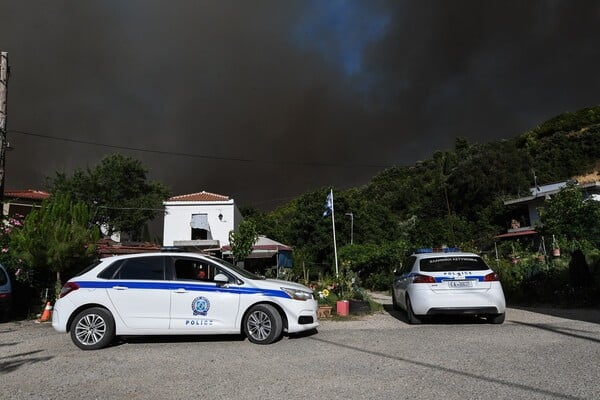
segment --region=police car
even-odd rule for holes
[[[221,334],[244,334],[253,343],[268,344],[278,340],[284,332],[295,333],[314,329],[318,326],[317,313],[317,302],[314,298],[311,289],[297,283],[261,278],[215,257],[191,253],[147,253],[106,258],[90,266],[65,284],[54,307],[52,322],[54,329],[60,332],[69,332],[74,344],[85,350],[98,349],[108,345],[118,335]]]
[[[424,317],[445,314],[469,314],[485,317],[490,323],[499,324],[504,323],[506,306],[503,290],[497,274],[489,268],[481,257],[473,253],[462,252],[454,248],[445,248],[438,251],[431,249],[421,249],[410,256],[404,261],[400,270],[396,272],[392,288],[392,299],[394,309],[402,309],[406,311],[409,323],[414,324],[420,323]]]

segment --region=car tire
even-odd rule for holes
[[[494,324],[502,324],[505,320],[505,313],[500,313],[502,314],[496,314],[488,315],[486,318],[489,323]]]
[[[393,310],[399,311],[400,309],[400,308],[397,302],[396,298],[394,294],[393,287],[392,289],[392,304]]]
[[[84,310],[77,315],[72,322],[70,332],[71,338],[75,345],[81,349],[86,350],[96,350],[107,346],[113,341],[115,334],[115,325],[114,320],[110,312],[103,308],[95,307]]]
[[[278,311],[272,306],[268,304],[259,304],[252,307],[245,316],[243,324],[244,332],[249,340],[250,341],[257,344],[270,344],[277,340],[282,336],[283,326],[282,318]]]
[[[406,309],[407,317],[409,324],[414,324],[412,325],[421,324],[421,319],[416,316],[413,311],[409,295],[406,298]]]

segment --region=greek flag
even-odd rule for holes
[[[325,205],[325,210],[323,214],[323,217],[330,216],[328,215],[332,214],[334,205],[333,204],[333,194],[331,190],[327,197]]]

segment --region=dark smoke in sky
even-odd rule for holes
[[[174,195],[205,190],[231,196],[240,204],[270,209],[306,191],[324,187],[344,188],[362,185],[387,166],[406,165],[431,156],[434,150],[452,148],[457,135],[479,143],[513,137],[560,113],[598,104],[600,89],[600,4],[596,1],[308,1],[178,1],[0,1],[0,50],[8,52],[11,69],[8,97],[8,139],[15,150],[7,154],[6,187],[10,189],[44,188],[46,176],[96,165],[101,158],[116,151],[139,159],[149,168],[151,178],[167,185]]]

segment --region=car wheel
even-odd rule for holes
[[[498,314],[488,315],[486,318],[489,323],[496,324],[502,324],[505,320],[505,313],[501,313],[503,314]]]
[[[86,309],[78,314],[73,321],[70,331],[71,337],[76,346],[84,350],[93,350],[105,347],[113,341],[115,333],[115,326],[113,317],[106,309],[97,307]]]
[[[244,319],[244,332],[250,341],[257,344],[269,344],[277,340],[281,337],[283,326],[281,315],[278,312],[273,306],[266,304],[260,304],[252,307]]]
[[[397,302],[396,298],[394,294],[393,287],[392,289],[392,303],[393,309],[397,311],[401,309],[400,308]]]
[[[407,295],[406,300],[406,311],[409,324],[419,324],[421,323],[421,319],[416,316],[413,311],[411,302],[409,297]]]

